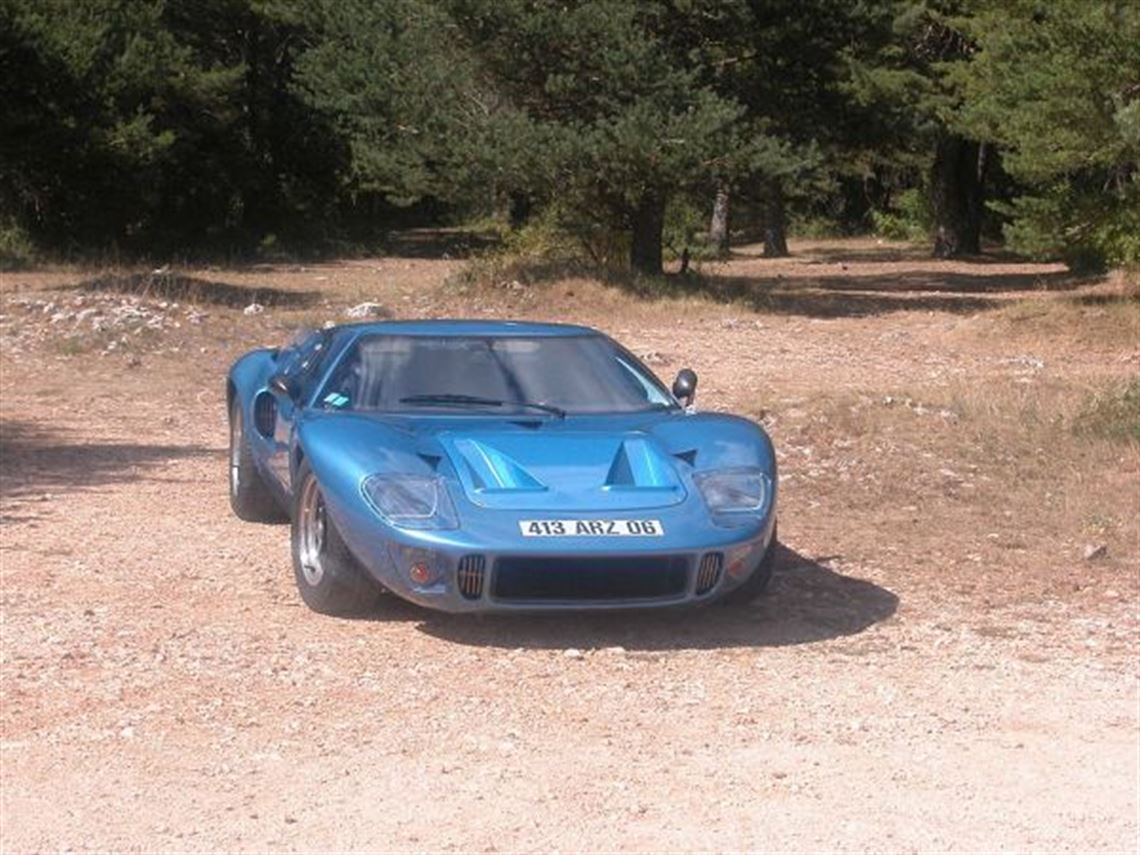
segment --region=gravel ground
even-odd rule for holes
[[[789,263],[741,257],[714,271],[724,293],[636,303],[622,290],[582,281],[484,288],[443,283],[459,262],[398,259],[134,278],[64,270],[0,276],[2,675],[2,850],[82,850],[1050,850],[1138,851],[1140,796],[1137,675],[1140,470],[1135,446],[1098,447],[1071,482],[1089,480],[1096,518],[1048,503],[1014,447],[1002,458],[961,458],[965,417],[943,390],[1051,388],[1137,373],[1137,342],[1001,334],[1000,307],[1024,299],[1026,287],[1074,287],[1052,266],[929,262],[900,249],[848,243],[800,245]],[[762,417],[774,434],[786,478],[780,526],[784,543],[771,592],[748,606],[669,613],[496,619],[434,615],[390,599],[371,619],[338,621],[307,612],[293,590],[285,527],[240,524],[227,509],[222,375],[233,357],[301,323],[337,319],[366,300],[386,314],[546,317],[594,323],[617,335],[668,377],[685,363],[701,372],[700,404]],[[1085,560],[1090,543],[1108,553]]]

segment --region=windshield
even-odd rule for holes
[[[641,367],[634,358],[603,336],[513,337],[441,337],[374,335],[361,337],[347,353],[318,401],[326,407],[396,411],[526,412],[532,414],[635,412],[675,405],[658,380]]]

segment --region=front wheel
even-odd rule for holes
[[[291,534],[293,562],[296,582],[301,597],[310,608],[319,613],[342,616],[363,614],[375,608],[382,589],[350,552],[329,516],[319,483],[306,462],[302,464],[297,474],[297,484]]]

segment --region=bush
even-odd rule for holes
[[[1075,193],[1069,184],[1059,184],[1038,195],[1020,197],[1008,205],[994,206],[1010,217],[1005,230],[1007,245],[1014,251],[1039,260],[1060,258],[1074,271],[1080,273],[1100,273],[1111,267],[1132,268],[1140,267],[1140,186],[1118,197],[1108,193]]]
[[[812,239],[827,239],[844,237],[848,233],[841,222],[828,217],[816,215],[793,214],[789,217],[788,230],[789,234],[799,238]]]
[[[1093,238],[1094,244],[1100,250],[1108,266],[1135,269],[1140,267],[1140,185],[1130,197],[1122,200],[1113,214],[1097,225]]]
[[[663,246],[666,257],[680,258],[683,252],[688,248],[690,258],[695,261],[717,258],[717,249],[708,244],[708,228],[712,210],[706,211],[691,199],[680,197],[674,197],[667,206],[663,234]]]
[[[911,188],[901,193],[896,197],[894,205],[886,210],[872,212],[872,220],[874,232],[883,238],[919,242],[929,240],[933,230],[933,214],[928,197],[922,188]]]
[[[26,268],[33,264],[36,259],[35,247],[26,232],[16,224],[0,220],[0,271],[8,271]]]
[[[499,285],[517,281],[524,284],[575,275],[608,256],[608,251],[602,244],[602,236],[580,232],[577,236],[564,226],[562,213],[552,206],[536,215],[523,227],[513,231],[501,227],[497,229],[500,239],[493,248],[473,258],[460,273],[461,281],[474,283]]]

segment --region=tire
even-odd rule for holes
[[[763,594],[767,590],[773,574],[776,556],[779,550],[779,545],[777,528],[774,523],[772,536],[765,553],[756,569],[745,582],[725,595],[722,601],[727,604],[746,604]]]
[[[349,616],[365,614],[375,609],[382,591],[381,586],[367,572],[350,552],[326,511],[320,485],[306,463],[302,463],[297,473],[291,535],[292,555],[295,579],[301,598],[316,613],[338,616]]]
[[[254,461],[244,427],[244,421],[240,402],[235,399],[231,406],[230,417],[229,476],[229,491],[231,507],[236,516],[247,522],[272,523],[283,522],[286,518],[284,511],[264,480]]]

